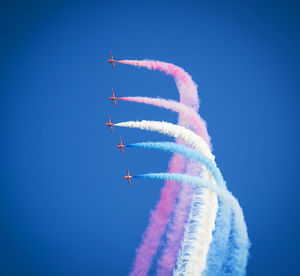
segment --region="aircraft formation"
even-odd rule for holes
[[[132,186],[132,180],[133,176],[130,173],[128,167],[127,169],[127,173],[123,178],[128,181],[128,182],[131,188]],[[112,101],[114,104],[117,109],[117,102],[118,98],[116,96],[113,89],[112,90],[112,97],[111,95],[108,99]],[[113,127],[114,125],[109,115],[108,116],[108,121],[109,122],[105,123],[105,126],[109,127],[110,130],[113,135]],[[114,58],[111,51],[110,55],[110,59],[107,60],[107,62],[111,63],[113,67],[114,72],[115,70],[115,65],[117,61]],[[121,150],[122,155],[124,156],[124,150],[126,146],[123,143],[121,137],[120,138],[120,145],[119,143],[116,147]]]
[[[183,145],[175,142],[144,142],[124,145],[121,138],[117,147],[124,156],[124,148],[145,148],[163,150],[174,154],[167,173],[152,173],[137,175],[131,175],[128,169],[123,179],[127,180],[131,188],[133,178],[141,178],[165,180],[165,185],[161,191],[161,198],[151,213],[148,226],[144,233],[142,241],[137,250],[130,275],[146,275],[153,266],[153,261],[158,255],[157,264],[157,275],[201,275],[205,274],[222,275],[225,270],[228,275],[246,275],[246,269],[249,253],[250,244],[243,212],[238,201],[228,190],[223,177],[215,161],[215,157],[211,151],[211,143],[205,122],[198,113],[199,100],[197,86],[189,74],[180,67],[167,62],[150,60],[115,60],[111,52],[108,62],[112,64],[114,72],[117,63],[160,71],[172,76],[180,94],[180,102],[158,98],[140,97],[117,97],[113,89],[110,98],[116,108],[119,101],[125,101],[142,103],[164,108],[182,114],[179,118],[177,124],[161,121],[144,120],[140,121],[127,121],[114,124],[109,116],[105,124],[113,134],[114,127],[125,127],[153,131],[173,137],[182,141]],[[169,181],[174,181],[182,184],[179,189],[178,185],[171,185]]]

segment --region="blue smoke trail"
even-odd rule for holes
[[[225,273],[237,273],[234,275],[242,275],[244,274],[248,256],[249,243],[244,243],[243,233],[239,231],[239,227],[233,227],[232,232],[232,239],[233,241],[228,248],[228,239],[231,227],[230,222],[231,218],[229,206],[222,201],[219,204],[219,210],[217,215],[216,228],[213,234],[214,237],[208,253],[206,275],[218,275],[221,271]],[[127,147],[141,148],[158,149],[178,153],[202,163],[211,173],[220,187],[226,190],[226,184],[219,169],[215,165],[213,161],[201,153],[185,146],[169,142],[146,142],[142,143],[127,145]],[[248,241],[247,228],[245,228],[246,237]],[[232,258],[224,255],[226,251]],[[228,257],[224,267],[224,258]]]

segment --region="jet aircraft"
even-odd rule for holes
[[[127,180],[128,180],[128,182],[131,188],[132,186],[132,178],[133,178],[131,174],[130,175],[128,168],[127,171],[127,176],[126,174],[123,178]]]
[[[104,126],[108,126],[113,134],[113,124],[111,120],[109,114],[108,116],[108,122],[104,124],[106,125]]]
[[[109,101],[110,99],[114,104],[117,109],[117,99],[119,99],[115,96],[114,91],[112,88],[112,95],[113,96],[109,97]]]
[[[107,62],[111,63],[113,67],[113,68],[115,72],[115,65],[116,61],[113,57],[112,52],[110,54],[110,59],[107,60]]]
[[[116,146],[119,150],[120,149],[124,157],[124,152],[125,146],[122,142],[121,136],[120,138],[120,144]]]

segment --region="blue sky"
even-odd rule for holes
[[[299,256],[299,181],[297,176],[299,147],[299,4],[293,1],[264,1],[188,2],[167,1],[141,2],[43,1],[16,1],[4,4],[1,13],[2,24],[0,54],[0,112],[1,141],[0,146],[0,220],[1,224],[0,275],[124,275],[128,272],[149,217],[149,211],[156,205],[163,182],[136,179],[131,190],[121,178],[129,167],[134,174],[166,171],[170,155],[163,152],[129,149],[124,158],[115,147],[121,134],[124,143],[172,140],[159,134],[120,128],[113,135],[103,126],[109,113],[113,121],[148,119],[176,122],[176,114],[149,106],[121,102],[116,109],[107,99],[113,87],[118,96],[158,96],[178,100],[178,95],[174,82],[169,76],[119,64],[115,73],[106,61],[111,50],[120,59],[156,59],[171,62],[184,68],[198,84],[201,102],[200,114],[207,121],[217,162],[230,189],[243,207],[252,245],[247,275],[295,275],[300,273]]]

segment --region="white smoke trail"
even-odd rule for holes
[[[210,244],[212,240],[212,233],[215,228],[216,213],[218,209],[218,201],[216,195],[208,189],[196,186],[194,192],[191,204],[191,208],[188,219],[188,222],[185,228],[184,236],[181,244],[181,248],[178,253],[177,257],[176,268],[174,271],[174,275],[199,275],[206,269],[206,260]],[[208,179],[207,176],[202,175],[204,179]]]

